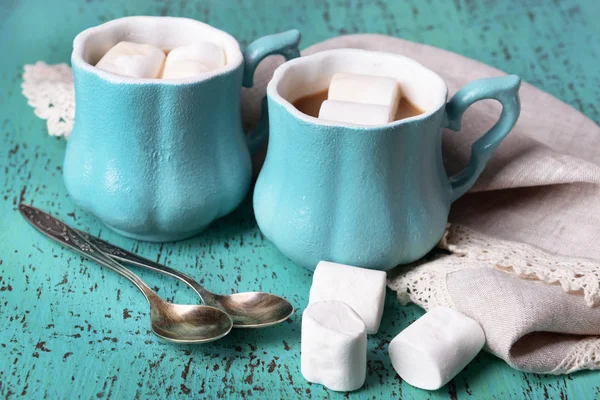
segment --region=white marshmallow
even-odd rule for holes
[[[309,299],[309,304],[321,301],[340,301],[346,303],[359,315],[366,325],[367,333],[373,334],[378,331],[383,313],[386,289],[386,273],[382,271],[365,269],[321,260],[315,269]]]
[[[403,380],[415,387],[428,390],[437,390],[446,384],[464,368],[479,352],[485,344],[485,334],[477,322],[453,309],[444,307],[432,309],[396,336],[389,345],[389,352],[393,367]]]
[[[398,83],[396,79],[392,77],[364,75],[344,73],[337,73],[332,78],[329,85],[328,96],[328,100],[333,100],[365,104],[372,104],[386,106],[388,107],[389,117],[386,122],[390,122],[394,119],[398,104],[402,96],[400,92]]]
[[[204,65],[200,63],[192,61],[187,60],[183,60],[176,63],[169,64],[165,63],[165,67],[162,74],[162,79],[178,79],[192,77],[200,75],[210,71],[210,69]],[[169,60],[167,57],[167,62]]]
[[[150,45],[122,41],[113,46],[100,60],[96,65],[97,68],[120,75],[138,78],[157,78],[159,74],[165,59],[165,54],[160,48]]]
[[[178,47],[170,51],[166,59],[162,77],[165,79],[173,79],[191,77],[225,66],[225,54],[221,47],[211,42],[198,42],[197,44]]]
[[[359,389],[364,383],[366,377],[367,341],[365,324],[356,312],[349,306],[341,302],[333,301],[311,303],[305,310],[302,318],[301,341],[301,371],[305,379],[311,382],[321,384],[334,391],[350,391]]]
[[[362,125],[381,125],[390,122],[390,117],[389,107],[380,105],[354,103],[350,102],[329,100],[325,100],[321,105],[319,113],[319,119]]]

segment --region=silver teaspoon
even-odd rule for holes
[[[101,251],[76,230],[70,227],[46,213],[36,208],[21,203],[19,210],[24,217],[38,230],[46,236],[125,277],[137,287],[145,296],[150,306],[151,328],[156,335],[166,340],[181,343],[203,343],[216,340],[228,334],[232,328],[232,320],[225,312],[218,308],[204,305],[183,305],[168,303],[161,298],[153,291],[136,275]]]
[[[237,293],[229,295],[220,295],[210,292],[189,276],[176,270],[144,258],[121,248],[117,247],[91,235],[80,232],[101,251],[116,260],[160,272],[178,279],[186,284],[196,292],[204,304],[217,307],[222,309],[233,319],[233,328],[259,328],[276,324],[285,321],[294,313],[294,307],[284,298],[266,292],[253,292]]]

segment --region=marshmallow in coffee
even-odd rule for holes
[[[125,76],[137,78],[158,78],[165,58],[164,52],[158,47],[146,44],[142,44],[123,41],[113,46],[100,60],[95,66],[102,70]]]
[[[196,76],[224,66],[226,62],[225,54],[221,47],[211,42],[199,42],[192,45],[177,47],[170,51],[166,58],[165,64],[162,75],[162,79],[178,79]]]
[[[141,44],[123,41],[112,47],[101,59],[96,65],[97,68],[125,76],[137,78],[150,78],[177,79],[194,77],[224,66],[226,62],[225,54],[222,48],[211,42],[202,41],[191,45],[177,47],[170,51],[167,57],[159,47],[146,44]]]
[[[331,121],[349,123],[360,125],[377,125],[389,123],[389,108],[386,106],[371,104],[362,104],[343,101],[329,100],[325,100],[322,104],[319,113],[319,118]]]
[[[321,106],[319,118],[334,121],[365,125],[376,125],[385,124],[394,120],[401,94],[396,79],[391,77],[341,73],[336,73],[329,83],[328,98]]]

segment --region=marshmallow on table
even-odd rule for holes
[[[478,323],[472,319],[451,308],[442,307],[432,309],[396,336],[389,345],[389,352],[393,367],[403,380],[415,387],[428,390],[436,390],[442,387],[461,371],[478,353],[483,347],[485,343],[485,335]]]
[[[314,272],[312,285],[310,290],[309,305],[314,302],[332,300],[344,302],[348,305],[359,315],[366,325],[367,333],[373,334],[378,331],[383,313],[386,288],[386,273],[382,271],[365,269],[326,261],[320,261]]]
[[[332,78],[329,85],[328,94],[328,100],[332,100],[363,104],[368,104],[384,106],[388,107],[388,118],[385,123],[393,121],[401,96],[397,80],[393,77],[365,75],[345,73],[337,73]]]
[[[336,301],[324,301],[310,304],[305,310],[302,317],[301,342],[301,371],[305,379],[311,382],[321,384],[335,391],[350,391],[359,389],[364,383],[366,377],[367,341],[365,324],[359,316],[351,307],[344,303]]]
[[[150,45],[122,41],[111,48],[100,60],[95,66],[102,70],[125,76],[139,78],[157,78],[159,74],[165,59],[165,54],[160,48]]]
[[[162,75],[163,79],[178,79],[196,76],[201,74],[224,66],[226,61],[224,51],[217,45],[211,42],[198,42],[197,44],[178,47],[170,51],[166,59]]]
[[[363,125],[380,125],[390,122],[389,115],[389,107],[381,105],[367,104],[362,104],[343,101],[329,100],[325,100],[322,104],[319,113],[319,119]]]

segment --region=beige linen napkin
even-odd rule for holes
[[[595,307],[600,301],[600,262],[591,259],[600,260],[600,128],[590,120],[567,105],[524,82],[520,91],[522,110],[518,124],[501,145],[471,192],[456,202],[452,208],[448,237],[440,244],[443,249],[414,265],[399,267],[390,274],[389,285],[404,303],[413,302],[426,309],[439,305],[450,306],[477,320],[483,326],[487,339],[487,349],[519,370],[556,374],[600,367],[600,307]],[[451,95],[471,80],[505,74],[500,71],[470,59],[439,49],[381,35],[350,35],[332,39],[310,47],[302,54],[309,54],[328,49],[347,47],[399,53],[412,58],[438,73],[447,81]],[[443,146],[445,161],[449,174],[455,173],[468,161],[471,144],[494,124],[502,108],[493,101],[477,102],[464,116],[461,133],[445,132]],[[280,59],[269,59],[258,68],[255,88],[243,93],[245,121],[250,124],[256,120],[265,86]]]

